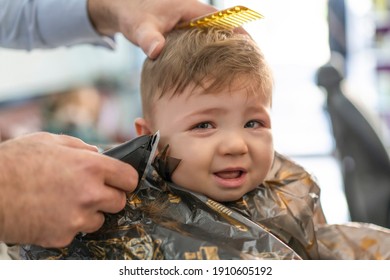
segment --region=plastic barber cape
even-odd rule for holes
[[[129,194],[126,208],[117,214],[106,214],[105,223],[99,231],[91,234],[78,234],[67,248],[60,249],[49,249],[30,245],[22,246],[22,256],[27,259],[217,259],[390,259],[390,230],[370,224],[352,223],[337,225],[327,225],[320,203],[320,189],[310,174],[301,167],[276,152],[272,169],[264,183],[238,201],[226,203],[219,203],[199,194],[187,191],[162,178],[155,170],[149,172],[136,195]]]

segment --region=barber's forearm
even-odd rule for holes
[[[98,45],[113,46],[113,39],[103,37],[96,32],[89,19],[87,8],[87,0],[0,0],[0,46],[4,47],[30,50],[36,48],[51,48],[86,43],[94,44]]]
[[[113,46],[113,40],[107,37],[104,37],[95,30],[90,21],[87,8],[87,0],[35,0],[41,3],[38,7],[39,25],[46,43],[50,46],[56,46],[80,44],[87,43],[108,46]],[[45,4],[42,2],[48,2]]]

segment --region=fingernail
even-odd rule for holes
[[[149,58],[155,58],[156,56],[157,55],[152,56],[152,55],[154,52],[156,48],[159,44],[159,41],[157,40],[155,41],[153,41],[153,42],[150,46],[148,51],[147,54]]]

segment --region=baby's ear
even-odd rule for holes
[[[152,134],[152,133],[147,122],[144,118],[136,118],[135,121],[135,127],[137,135],[137,136],[148,135]]]

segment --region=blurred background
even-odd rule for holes
[[[366,111],[381,121],[380,134],[385,136],[390,124],[390,63],[390,38],[390,1],[384,0],[316,0],[297,0],[249,1],[217,0],[208,2],[222,9],[238,5],[249,7],[264,15],[264,19],[249,23],[244,26],[260,46],[273,70],[275,78],[275,87],[272,116],[275,145],[277,151],[292,158],[315,176],[322,190],[321,199],[323,208],[329,223],[342,223],[351,220],[344,183],[344,161],[339,155],[327,106],[327,91],[317,85],[317,70],[329,62],[336,52],[342,62],[341,71],[347,92],[363,105]],[[81,46],[48,50],[20,51],[0,48],[0,140],[4,141],[26,133],[42,130],[73,135],[93,144],[103,146],[129,140],[135,136],[133,120],[141,114],[139,91],[140,68],[145,57],[142,51],[118,35],[116,39],[117,46],[114,51],[92,46]],[[388,146],[388,142],[383,140],[384,145]]]

